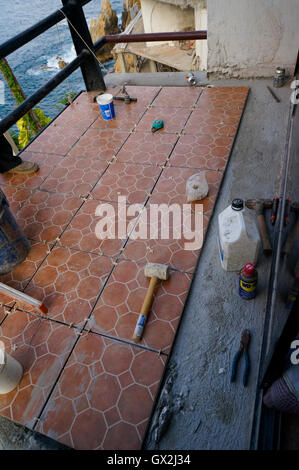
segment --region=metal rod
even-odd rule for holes
[[[17,35],[0,45],[0,59],[4,58],[37,37],[41,34],[49,29],[56,24],[65,19],[64,15],[61,11],[57,10],[39,22]],[[68,15],[73,7],[70,3],[60,9],[65,12],[66,15]],[[92,0],[80,0],[81,7],[83,6]]]
[[[85,49],[71,62],[66,66],[44,85],[40,88],[33,94],[29,97],[20,105],[6,116],[3,120],[0,121],[0,135],[3,134],[23,116],[38,103],[44,98],[52,91],[61,83],[72,73],[81,66],[85,59],[89,57],[89,50]]]
[[[85,85],[87,91],[104,91],[106,88],[99,63],[95,56],[91,53],[94,52],[94,47],[83,9],[78,0],[61,0],[64,6],[68,5],[72,7],[68,15],[68,24],[77,55],[79,55],[83,49],[87,48],[90,50],[90,54],[81,66],[81,70]]]
[[[130,35],[124,34],[108,35],[104,36],[106,43],[118,43],[141,42],[163,41],[170,40],[203,40],[207,39],[207,33],[206,29],[201,31],[196,31],[174,32],[145,33],[139,34],[134,34]],[[97,43],[95,43],[95,47],[97,50]]]

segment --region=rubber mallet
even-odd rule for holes
[[[137,322],[133,336],[133,340],[138,343],[142,338],[143,333],[148,314],[153,300],[155,287],[160,280],[168,280],[168,266],[166,265],[155,263],[147,263],[144,270],[145,277],[150,277],[150,283],[142,306]]]

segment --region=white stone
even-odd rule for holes
[[[194,174],[190,177],[189,177],[186,183],[186,189],[187,201],[190,202],[198,200],[200,200],[206,197],[209,191],[209,189],[208,184],[206,180],[205,171],[204,172]]]

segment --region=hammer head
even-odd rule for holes
[[[245,201],[245,204],[248,209],[252,209],[257,210],[265,208],[271,208],[272,206],[273,201],[269,199],[249,199]]]
[[[163,280],[167,280],[168,278],[168,266],[166,265],[155,263],[148,263],[145,267],[144,272],[145,276],[150,277],[156,277],[159,279]]]

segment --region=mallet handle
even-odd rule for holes
[[[135,330],[133,336],[133,340],[136,342],[140,341],[142,337],[147,317],[153,300],[154,292],[156,286],[159,280],[157,277],[152,277],[142,306],[140,312],[136,325]]]

